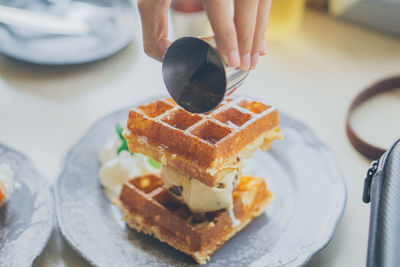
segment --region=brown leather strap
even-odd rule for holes
[[[371,159],[378,159],[385,151],[385,149],[371,145],[359,137],[354,131],[351,124],[351,117],[354,110],[361,104],[365,102],[371,98],[381,93],[397,89],[400,89],[400,76],[386,79],[379,82],[362,91],[353,101],[349,108],[347,115],[346,122],[346,129],[347,135],[350,141],[355,148],[362,154],[367,157]]]

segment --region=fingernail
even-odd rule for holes
[[[247,53],[241,56],[241,63],[240,68],[243,70],[248,70],[250,66],[250,53]]]
[[[229,53],[228,58],[229,64],[233,67],[239,67],[240,65],[240,59],[238,50],[234,50]]]
[[[251,60],[250,69],[254,69],[256,67],[258,60],[259,55],[258,53],[254,53],[253,55],[252,53]]]
[[[263,40],[262,52],[259,54],[264,55],[265,55],[267,51],[266,40]]]

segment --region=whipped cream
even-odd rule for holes
[[[109,140],[108,141],[103,148],[100,153],[100,160],[102,164],[104,164],[116,157],[118,156],[117,152],[119,148],[122,144],[122,142],[120,138],[117,137]]]
[[[0,199],[0,206],[4,204],[10,197],[12,194],[14,190],[14,173],[8,164],[2,163],[4,164],[0,164],[0,192],[1,190]]]
[[[151,166],[148,161],[149,158],[140,154],[136,154],[132,155],[129,151],[123,150],[118,154],[118,150],[122,143],[118,136],[113,139],[108,141],[100,153],[100,160],[102,164],[99,171],[99,178],[100,182],[104,187],[105,194],[109,199],[111,201],[119,196],[122,186],[125,181],[138,175],[154,173],[160,172],[159,170]]]

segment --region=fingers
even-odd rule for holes
[[[236,29],[238,41],[239,50],[241,62],[240,68],[244,70],[248,70],[251,65],[251,61],[256,62],[258,58],[258,54],[253,54],[252,51],[255,30],[256,28],[257,14],[258,4],[259,0],[235,0],[234,17],[234,21]]]
[[[167,39],[168,35],[168,9],[171,3],[171,0],[138,0],[138,6],[141,19],[143,36],[143,44],[145,53],[159,61],[162,61],[165,51],[168,47],[170,45],[170,41]]]
[[[203,0],[203,5],[206,11],[215,36],[215,38],[219,53],[227,64],[234,67],[240,67],[240,58],[239,56],[237,36],[234,23],[230,11],[229,0]]]
[[[254,36],[252,51],[253,55],[257,53],[261,55],[265,55],[266,53],[266,49],[265,34],[267,26],[268,18],[271,4],[271,0],[259,0],[256,25]]]
[[[219,52],[227,64],[234,67],[239,67],[245,70],[252,69],[256,66],[259,55],[265,55],[266,49],[264,36],[266,30],[271,0],[235,0],[235,11],[233,20],[230,13],[229,0],[203,0],[203,4],[208,16],[215,35],[215,38]],[[138,5],[142,24],[143,36],[143,42],[145,53],[161,62],[165,51],[170,44],[168,38],[168,9],[172,0],[138,0]]]

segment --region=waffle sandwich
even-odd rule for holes
[[[256,101],[243,98],[225,100],[214,111],[203,114],[191,114],[175,104],[171,99],[157,100],[130,110],[127,126],[124,133],[130,152],[141,153],[162,163],[161,175],[146,175],[135,177],[124,184],[117,202],[124,214],[125,221],[134,229],[152,235],[194,258],[199,263],[205,263],[213,252],[265,210],[273,198],[272,193],[267,189],[264,179],[241,175],[242,160],[249,157],[259,148],[265,150],[271,147],[273,140],[282,138],[279,126],[278,112],[275,108]]]

